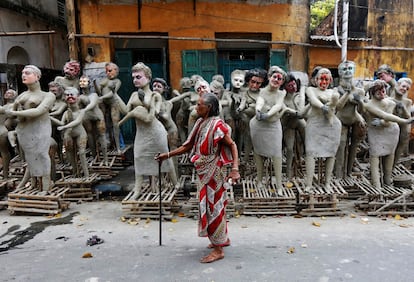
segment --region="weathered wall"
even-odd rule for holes
[[[192,1],[143,1],[141,13],[141,29],[138,29],[138,8],[135,1],[122,1],[123,5],[112,4],[112,1],[99,1],[78,1],[79,20],[81,28],[80,33],[87,34],[107,35],[113,33],[121,34],[151,32],[166,32],[169,36],[182,37],[215,38],[215,32],[254,33],[259,32],[270,33],[273,41],[307,42],[309,14],[308,1],[266,1],[264,5],[262,1],[196,1],[195,11]],[[202,49],[212,49],[217,45],[212,41],[195,41],[169,40],[169,68],[172,86],[177,88],[179,80],[182,76],[181,50]],[[82,56],[86,56],[88,46],[94,46],[98,51],[94,61],[108,61],[113,59],[113,52],[110,39],[84,38],[80,39]],[[305,48],[296,46],[284,45],[289,55],[289,65],[295,70],[305,70],[307,61]],[[277,45],[272,48],[281,47]]]
[[[8,57],[9,51],[14,47],[19,47],[23,49],[27,52],[29,61],[27,63],[36,65],[43,68],[61,68],[66,60],[68,59],[68,53],[66,36],[66,32],[57,30],[57,33],[48,35],[36,35],[14,36],[7,36],[1,37],[0,44],[0,62],[5,63],[22,63],[20,62],[9,62]],[[10,32],[16,31],[17,32],[27,31],[27,25],[29,25],[31,30],[37,31],[41,30],[44,31],[49,29],[48,26],[43,23],[33,19],[28,19],[22,16],[0,8],[0,18],[8,21],[2,20],[3,30]]]
[[[397,72],[406,72],[408,77],[414,80],[414,59],[413,55],[414,47],[414,19],[413,17],[414,9],[412,0],[393,0],[389,1],[369,0],[369,7],[367,25],[367,37],[373,40],[366,42],[349,42],[348,59],[354,61],[357,66],[356,77],[359,79],[373,79],[374,73],[381,64],[388,64]],[[310,60],[308,72],[316,65],[321,65],[331,67],[337,66],[341,59],[341,52],[340,48],[331,49],[329,48],[309,48],[309,55]],[[334,42],[327,43],[315,42],[311,42],[314,44],[323,44],[331,46],[335,46]],[[414,100],[414,88],[412,88],[409,95]]]
[[[6,4],[11,1],[6,1],[0,4],[1,31],[8,32],[43,31],[51,30],[55,30],[56,34],[44,35],[5,36],[1,36],[0,45],[0,63],[13,63],[11,64],[28,63],[33,64],[43,68],[60,69],[68,58],[67,35],[64,23],[55,25],[56,21],[48,20],[43,20],[39,15],[35,17],[36,11],[33,10],[32,16],[24,14],[22,10],[16,11],[9,8],[13,7]],[[10,51],[14,46],[15,49],[24,49],[28,56],[27,60],[21,62],[7,61],[11,59],[15,61],[16,57],[10,57]],[[57,16],[57,11],[52,9],[53,8],[45,4],[39,8],[39,12],[42,16],[48,13],[55,13],[49,17]],[[34,6],[36,1],[20,1],[23,2],[29,2]],[[53,7],[56,6],[56,1],[50,1]],[[15,2],[12,4],[14,8],[20,3]]]

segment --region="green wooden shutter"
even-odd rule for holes
[[[119,69],[119,73],[118,78],[122,81],[122,85],[118,93],[124,101],[125,103],[128,102],[130,94],[131,94],[134,89],[131,75],[132,59],[132,52],[128,50],[123,50],[121,51],[116,51],[115,54],[115,63],[118,65]]]
[[[215,50],[201,50],[199,51],[200,69],[200,73],[207,81],[211,81],[212,77],[216,74],[217,74],[217,54]]]
[[[122,84],[119,90],[118,89],[118,94],[122,99],[125,103],[127,103],[131,94],[135,89],[133,83],[131,74],[132,62],[132,50],[115,50],[115,62],[119,68],[119,73],[118,78],[121,80]],[[135,124],[132,118],[122,125],[121,129],[124,140],[128,143],[132,143],[135,137]]]
[[[270,66],[276,65],[280,67],[286,71],[288,71],[287,60],[286,54],[286,50],[282,49],[274,49],[270,51]]]
[[[182,61],[183,73],[183,77],[190,77],[195,74],[199,74],[199,70],[198,51],[196,50],[184,50],[182,53]]]
[[[187,77],[191,77],[192,75],[197,74],[201,75],[206,80],[210,81],[213,75],[217,74],[217,55],[216,50],[183,50],[182,53],[182,58],[183,76]]]

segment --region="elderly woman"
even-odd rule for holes
[[[226,189],[224,185],[226,178],[224,174],[223,166],[232,162],[232,168],[228,178],[235,182],[240,178],[238,170],[238,158],[237,147],[234,141],[231,139],[228,126],[218,117],[219,113],[219,102],[217,98],[214,94],[209,93],[200,96],[196,109],[199,117],[195,124],[193,129],[188,138],[180,147],[170,152],[161,154],[155,157],[156,160],[162,161],[174,156],[182,154],[191,151],[191,162],[193,162],[199,178],[199,236],[209,238],[213,249],[210,254],[202,258],[200,262],[205,263],[209,263],[224,258],[224,254],[223,247],[230,244],[228,237],[226,217],[225,210],[227,202],[227,198]]]
[[[267,86],[261,89],[256,102],[256,116],[250,120],[250,133],[253,145],[253,154],[257,170],[257,183],[258,187],[262,187],[263,171],[263,157],[268,157],[272,159],[275,175],[272,181],[276,186],[278,195],[282,196],[282,138],[283,134],[280,119],[284,111],[288,111],[292,113],[296,113],[296,111],[285,107],[284,100],[286,92],[280,89],[284,82],[286,77],[286,72],[277,66],[271,66],[268,72],[268,78],[269,82]]]
[[[6,114],[12,115],[16,116],[19,120],[16,130],[18,140],[24,155],[31,180],[32,188],[36,187],[45,192],[49,190],[51,182],[51,161],[49,155],[49,150],[52,130],[51,123],[49,116],[49,112],[53,105],[56,99],[54,94],[50,92],[45,92],[41,90],[39,81],[41,76],[41,72],[39,68],[33,65],[26,65],[22,72],[22,81],[28,88],[28,90],[20,94],[16,99],[13,110],[6,110]],[[37,186],[36,183],[41,183]]]

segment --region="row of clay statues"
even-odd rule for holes
[[[3,173],[7,178],[10,153],[7,149],[9,140],[12,146],[19,147],[27,166],[25,177],[19,185],[23,185],[30,179],[32,185],[46,192],[51,185],[51,174],[55,152],[63,161],[63,146],[75,174],[79,176],[77,154],[83,176],[89,175],[85,149],[90,148],[93,155],[101,155],[107,164],[107,133],[109,128],[114,148],[120,152],[120,126],[127,120],[133,118],[136,126],[134,149],[135,183],[133,188],[135,197],[140,194],[145,176],[158,175],[158,164],[154,159],[155,155],[175,148],[186,139],[197,118],[195,108],[199,96],[212,91],[220,100],[220,115],[232,130],[232,136],[247,162],[252,151],[257,171],[257,186],[263,186],[268,180],[264,178],[264,159],[270,157],[274,174],[270,180],[276,187],[279,194],[282,190],[282,157],[285,150],[287,176],[290,180],[294,176],[293,167],[294,154],[305,154],[306,166],[305,188],[311,192],[316,158],[325,158],[324,183],[328,191],[334,171],[337,177],[351,174],[358,147],[367,132],[370,151],[371,180],[374,186],[381,188],[380,157],[383,161],[383,184],[390,184],[392,168],[399,156],[406,151],[411,117],[411,100],[406,97],[412,81],[406,77],[395,82],[393,69],[385,65],[380,67],[377,73],[380,79],[372,82],[366,90],[354,86],[355,63],[349,61],[343,62],[338,67],[340,82],[338,88],[330,88],[333,80],[330,70],[323,68],[316,68],[309,87],[302,86],[301,81],[277,66],[271,66],[267,72],[261,69],[234,70],[231,75],[231,89],[225,90],[223,77],[217,74],[210,83],[198,75],[181,79],[181,91],[171,91],[164,79],[158,78],[152,79],[151,69],[143,63],[138,63],[132,67],[132,79],[136,89],[125,104],[118,94],[122,82],[117,78],[119,70],[115,64],[107,62],[105,69],[107,77],[92,86],[87,75],[79,78],[80,68],[79,62],[71,61],[64,66],[64,74],[49,84],[49,92],[41,91],[39,81],[41,74],[37,66],[27,65],[22,72],[22,79],[28,90],[16,97],[16,92],[9,90],[4,96],[5,105],[0,108],[0,115],[2,119],[0,146],[3,160]],[[168,159],[160,169],[168,174],[173,185],[177,185],[177,160]],[[105,115],[111,122],[106,122]]]

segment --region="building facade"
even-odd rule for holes
[[[355,62],[357,67],[356,74],[356,79],[363,81],[369,81],[376,78],[376,71],[381,64],[389,64],[395,71],[397,75],[397,79],[401,77],[409,77],[414,79],[414,61],[413,57],[414,45],[414,2],[410,0],[393,0],[389,1],[367,0],[349,0],[349,13],[348,44],[347,59]],[[341,49],[335,42],[333,35],[333,13],[310,35],[309,60],[309,64],[308,71],[319,65],[327,67],[335,71],[338,65],[341,61]],[[342,22],[338,22],[338,33],[341,37],[341,28]],[[414,100],[414,90],[411,89],[409,96]],[[338,12],[341,16],[342,7],[339,7]]]
[[[274,64],[280,65],[287,69],[306,70],[307,63],[307,50],[305,45],[308,41],[309,27],[309,1],[174,1],[95,0],[95,1],[74,1],[78,26],[75,37],[80,47],[80,57],[85,58],[88,54],[93,56],[96,62],[113,61],[119,65],[121,70],[120,77],[124,84],[128,84],[131,88],[123,87],[124,91],[121,95],[129,95],[133,89],[129,72],[132,65],[139,61],[146,63],[153,69],[153,77],[162,77],[168,80],[174,88],[179,88],[179,81],[182,77],[201,73],[208,81],[214,74],[221,73],[229,84],[231,71],[237,68],[246,69],[257,67],[267,68]]]
[[[48,79],[52,79],[57,72],[61,73],[62,66],[69,58],[66,23],[65,18],[65,0],[51,1],[27,0],[1,0],[0,5],[0,65],[1,95],[8,88],[23,91],[19,74],[24,65],[31,64],[38,66],[42,71],[44,77],[41,81],[43,86],[48,84]]]

